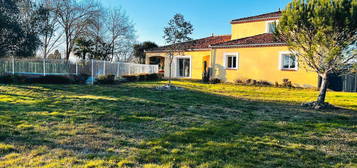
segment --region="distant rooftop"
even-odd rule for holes
[[[269,20],[278,19],[281,15],[281,11],[276,11],[278,12],[273,12],[260,15],[247,17],[236,19],[231,21],[231,24],[244,23],[249,22],[260,21]]]

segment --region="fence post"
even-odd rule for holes
[[[117,77],[121,77],[119,75],[119,67],[120,67],[118,62],[117,64]]]
[[[106,73],[106,61],[103,61],[103,75],[107,74]]]
[[[14,76],[15,72],[15,60],[13,55],[12,57],[12,73]]]
[[[8,71],[8,66],[7,68],[8,62],[8,60],[3,61],[5,62],[4,67],[5,65],[4,70],[5,68],[5,73],[9,72]]]
[[[76,60],[76,65],[75,63],[76,69],[76,75],[78,75],[78,62]]]
[[[91,59],[91,70],[92,82],[92,86],[94,83],[94,61],[95,60]]]
[[[128,74],[131,75],[131,64],[128,64]]]
[[[43,62],[43,75],[46,76],[46,62],[44,57]]]

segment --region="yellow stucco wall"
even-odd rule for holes
[[[190,56],[191,58],[191,78],[189,79],[202,79],[203,67],[203,62],[206,58],[206,60],[211,60],[209,59],[210,57],[211,51],[207,50],[208,51],[194,51],[186,52],[182,55],[185,56]],[[168,77],[169,75],[169,61],[168,57],[166,53],[146,53],[146,61],[147,65],[149,62],[149,58],[153,56],[160,56],[165,57],[165,77]],[[175,69],[176,67],[174,62],[172,72],[172,76],[174,77],[176,76],[174,67]],[[174,59],[180,57],[176,55]],[[209,65],[210,65],[209,61],[208,64]]]
[[[274,84],[275,82],[282,83],[283,79],[289,79],[295,86],[306,87],[317,87],[318,83],[318,76],[315,72],[306,70],[301,62],[297,70],[292,71],[280,70],[280,56],[281,52],[289,52],[288,47],[284,46],[277,47],[262,47],[240,48],[215,49],[203,51],[194,51],[186,52],[182,55],[191,58],[191,75],[190,79],[202,79],[203,67],[203,61],[208,61],[208,66],[213,68],[213,78],[219,78],[226,82],[234,82],[237,80],[245,80],[250,79],[267,81]],[[269,20],[267,21],[259,21],[246,23],[232,24],[232,39],[236,39],[243,38],[260,34],[267,32],[267,23],[276,20]],[[234,70],[226,69],[224,61],[225,53],[238,53],[239,55],[238,69]],[[169,77],[169,59],[166,53],[150,53],[146,53],[146,63],[149,64],[149,58],[153,56],[158,56],[165,57],[165,77]],[[177,66],[174,60],[172,71],[172,77],[175,78],[177,73],[176,70]]]
[[[202,79],[203,67],[203,61],[206,60],[210,60],[206,58],[209,57],[210,57],[211,52],[209,51],[196,51],[192,52],[186,52],[185,55],[193,56],[192,57],[192,79]],[[209,63],[208,64],[209,66]]]
[[[268,21],[260,21],[258,22],[252,22],[246,23],[232,24],[232,40],[234,39],[238,39],[243,38],[260,34],[265,33],[266,33],[267,29],[267,25],[266,25]],[[272,19],[270,22],[273,21]]]
[[[256,48],[244,48],[222,49],[216,49],[215,53],[212,57],[212,64],[214,71],[214,76],[228,82],[234,82],[239,79],[242,80],[250,79],[259,80],[264,80],[273,83],[277,82],[282,83],[282,79],[289,79],[294,85],[302,87],[317,87],[318,77],[316,73],[311,71],[307,71],[300,63],[299,67],[297,71],[288,71],[280,70],[279,66],[280,66],[279,62],[280,52],[289,51],[287,47],[258,47]],[[225,69],[224,65],[224,58],[225,53],[239,53],[238,64],[238,70],[229,70]]]

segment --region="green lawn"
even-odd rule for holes
[[[175,84],[187,88],[183,91],[156,91],[155,86],[163,85],[164,82],[130,83],[113,86],[55,85],[0,85],[0,167],[143,167],[147,168],[164,167],[170,168],[183,167],[223,167],[227,168],[244,167],[357,167],[357,94],[329,92],[327,101],[344,109],[323,111],[308,110],[300,107],[300,103],[314,100],[317,94],[314,90],[229,85],[227,84],[209,85],[185,81],[176,81]]]

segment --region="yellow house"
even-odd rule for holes
[[[246,80],[250,79],[259,81],[260,80],[266,81],[272,83],[278,82],[279,83],[286,79],[292,82],[295,86],[306,87],[318,87],[318,77],[317,73],[308,70],[290,53],[287,45],[283,42],[274,37],[273,33],[275,29],[275,23],[277,23],[281,15],[280,11],[261,15],[243,18],[238,19],[231,21],[232,29],[232,35],[213,36],[187,42],[183,45],[191,46],[189,50],[185,51],[182,56],[175,56],[174,58],[171,72],[173,77],[176,78],[202,79],[203,72],[209,68],[212,68],[211,78],[218,78],[226,82],[234,82],[238,80]],[[146,52],[146,64],[159,64],[160,70],[167,78],[169,75],[169,60],[165,51],[166,45]]]

